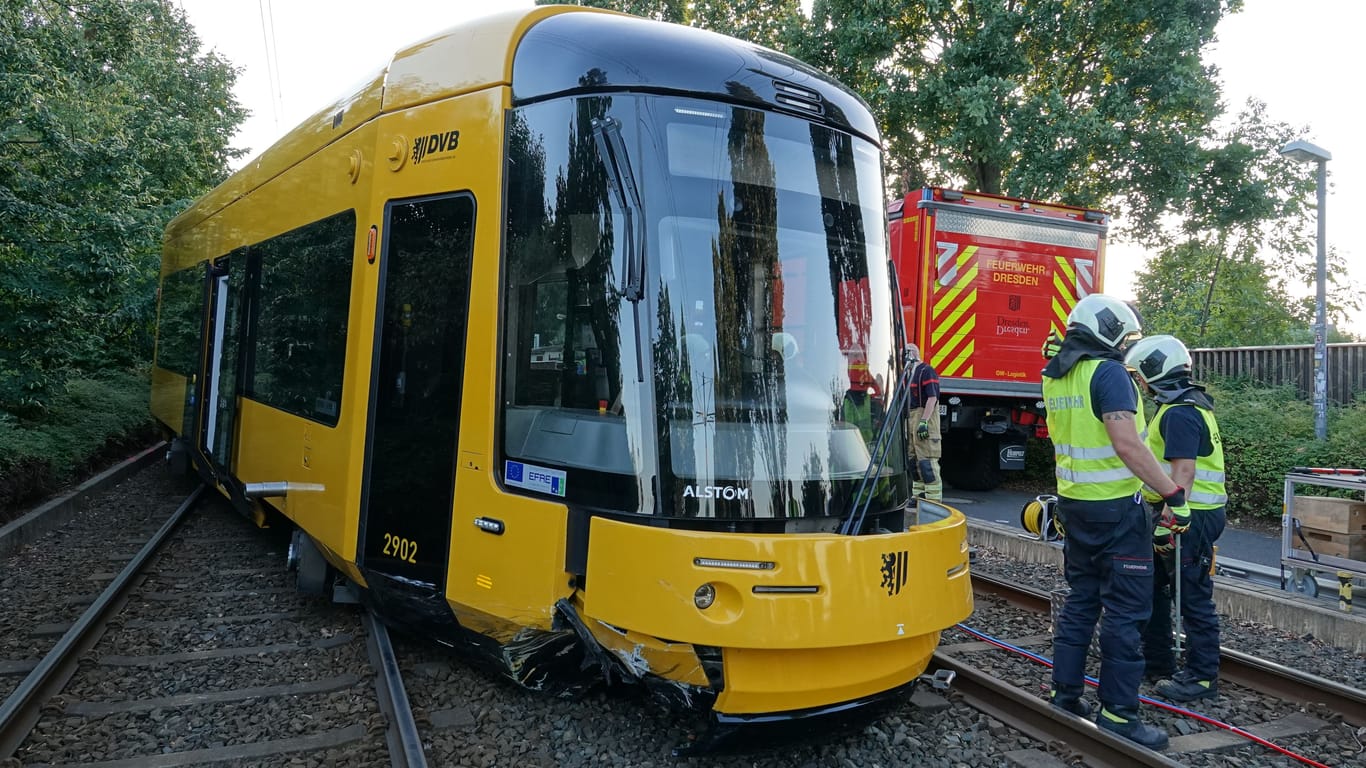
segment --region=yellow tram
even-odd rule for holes
[[[370,81],[315,115],[172,221],[165,236],[152,412],[174,437],[173,453],[258,520],[277,513],[295,525],[300,583],[320,591],[343,579],[390,622],[479,653],[529,688],[569,685],[583,671],[633,680],[726,722],[796,718],[849,708],[903,691],[924,671],[941,631],[972,612],[965,519],[956,511],[909,498],[899,320],[886,251],[878,129],[864,102],[838,83],[786,55],[705,31],[584,8],[549,6],[492,16],[432,36],[398,52]]]

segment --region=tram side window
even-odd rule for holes
[[[250,398],[271,406],[334,427],[338,420],[344,367],[355,229],[355,211],[348,211],[305,226],[263,242],[253,248],[261,264],[255,327],[253,368],[248,377]]]
[[[167,275],[162,283],[160,315],[158,325],[156,352],[156,366],[189,377],[198,369],[205,283],[205,268],[202,264]]]

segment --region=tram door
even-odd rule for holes
[[[475,204],[467,194],[389,203],[386,211],[371,386],[360,526],[360,564],[368,570],[427,584],[439,592],[444,584],[452,511],[465,348]]]
[[[228,471],[233,445],[234,423],[238,385],[242,309],[240,297],[246,265],[242,254],[234,258],[223,258],[209,266],[208,306],[206,334],[209,342],[205,350],[207,356],[202,390],[198,395],[203,406],[199,448],[221,473]]]

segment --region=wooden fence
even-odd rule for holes
[[[1191,349],[1194,379],[1198,380],[1214,376],[1243,378],[1267,385],[1295,385],[1301,398],[1313,400],[1314,345],[1249,347]],[[1338,404],[1351,403],[1358,393],[1366,392],[1366,343],[1328,343],[1327,395],[1330,402]]]

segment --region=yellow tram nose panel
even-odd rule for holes
[[[899,533],[856,537],[827,534],[714,534],[641,526],[599,518],[592,520],[584,605],[585,616],[625,629],[677,641],[730,649],[798,650],[871,646],[936,633],[967,617],[973,611],[964,516],[955,511],[945,520]],[[699,589],[711,585],[709,607],[699,608]]]
[[[714,710],[728,714],[758,714],[809,709],[857,699],[893,689],[909,682],[924,672],[939,641],[940,633],[935,632],[892,641],[854,647],[797,650],[781,649],[726,649],[724,656],[725,688],[715,701]]]

